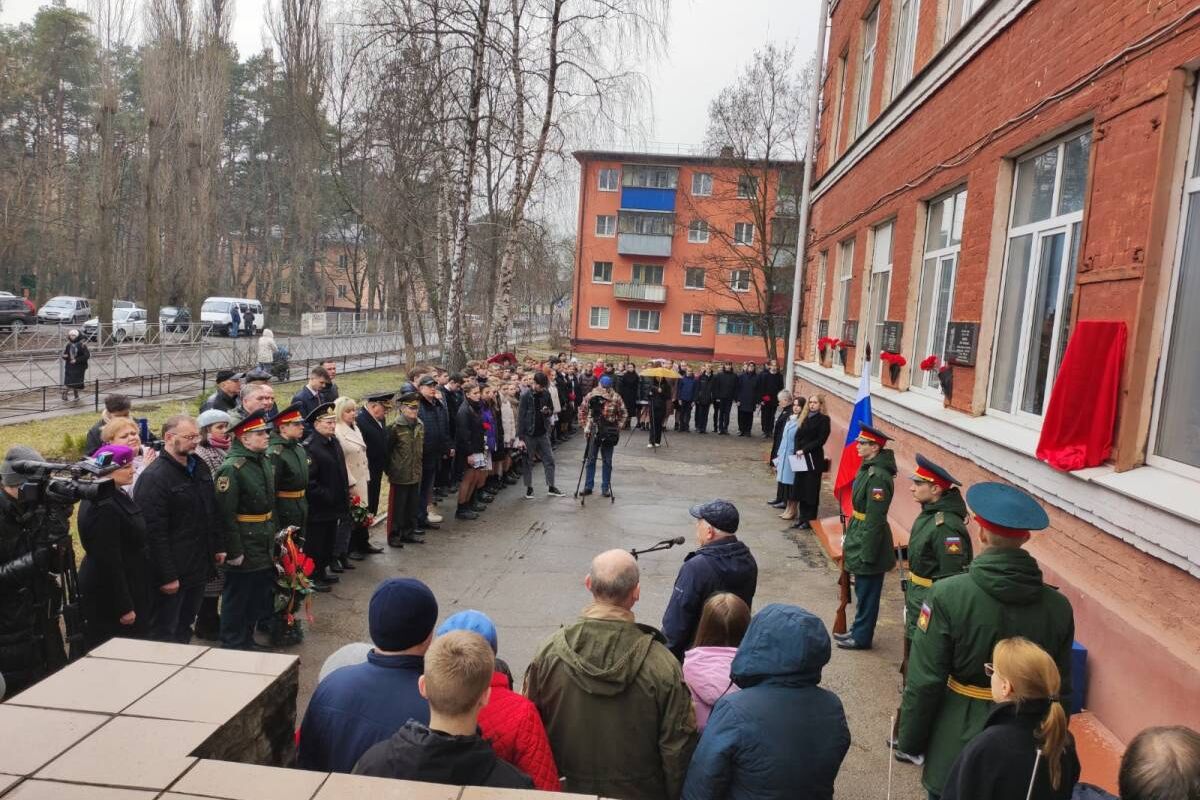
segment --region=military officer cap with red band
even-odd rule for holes
[[[232,429],[232,434],[236,436],[240,436],[245,434],[262,430],[267,430],[268,426],[266,413],[260,410],[252,413],[248,415],[237,423]]]
[[[865,423],[860,423],[860,430],[857,439],[861,441],[869,442],[877,445],[882,448],[890,441],[891,437],[874,427]]]
[[[279,411],[267,421],[277,428],[285,424],[292,423],[298,423],[303,424],[304,418],[299,404],[293,404]]]
[[[966,493],[966,499],[981,527],[991,533],[1005,537],[1016,538],[1028,535],[1031,531],[1042,530],[1049,526],[1049,517],[1037,501],[1025,492],[1013,486],[996,482],[984,482],[970,487]]]
[[[913,481],[922,481],[932,483],[940,487],[944,490],[948,490],[955,485],[961,485],[961,482],[948,473],[945,469],[918,453],[916,457],[917,467],[913,476]]]

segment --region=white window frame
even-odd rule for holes
[[[708,243],[710,239],[710,231],[708,223],[703,220],[694,220],[689,223],[688,234],[688,242],[702,244]]]
[[[753,222],[736,222],[734,225],[734,244],[740,246],[754,246],[755,226]],[[748,230],[748,235],[745,234]]]
[[[879,376],[881,361],[880,356],[883,333],[889,310],[894,253],[895,218],[872,228],[871,241],[871,260],[869,278],[868,312],[860,324],[860,332],[865,330],[866,340],[871,346],[871,371],[873,376]],[[887,235],[887,248],[885,253],[879,252],[881,236],[885,231]]]
[[[758,182],[757,176],[743,174],[738,176],[737,183],[736,196],[740,199],[753,199],[757,196]]]
[[[853,278],[853,267],[856,237],[851,237],[838,243],[837,283],[831,307],[829,336],[840,340],[843,334],[850,306],[850,294]]]
[[[610,307],[605,306],[592,306],[589,311],[589,329],[607,330],[610,327],[611,319]],[[598,317],[603,316],[603,324],[599,324]],[[596,312],[603,312],[602,316]]]
[[[928,202],[927,208],[950,200],[952,213],[951,226],[951,235],[947,237],[949,244],[939,248],[929,248],[933,215],[927,212],[924,252],[916,284],[917,304],[913,359],[918,362],[930,355],[936,355],[940,362],[944,358],[945,338],[952,315],[961,245],[961,240],[954,241],[953,232],[956,227],[961,228],[968,199],[967,186],[961,186]],[[911,390],[939,398],[942,394],[936,372],[916,369],[912,373]],[[934,323],[937,317],[939,297],[938,290],[946,270],[950,271],[950,307],[946,311],[946,329],[940,332],[934,331]],[[933,260],[933,272],[931,276],[933,305],[930,309],[922,307],[921,285],[924,278],[925,263]],[[915,337],[921,333],[922,317],[929,316],[924,342],[915,341]],[[941,347],[934,347],[939,337],[942,343]]]
[[[615,192],[619,191],[620,183],[620,171],[616,168],[600,168],[598,172],[598,191],[605,192]],[[606,180],[606,178],[611,178],[611,180]]]
[[[1061,340],[1063,314],[1069,319],[1072,309],[1063,304],[1068,286],[1073,288],[1078,264],[1070,264],[1076,244],[1074,237],[1082,235],[1082,222],[1086,208],[1086,198],[1083,208],[1066,214],[1055,214],[1046,219],[1014,227],[1020,165],[1055,149],[1059,149],[1051,208],[1057,209],[1061,198],[1066,157],[1065,144],[1090,131],[1076,130],[1017,159],[1014,170],[996,325],[993,341],[985,412],[1040,430],[1060,363],[1063,348]],[[1030,316],[1037,291],[1044,243],[1060,233],[1064,238],[1058,283],[1055,288],[1056,314],[1049,351],[1051,358],[1046,371],[1042,412],[1037,414],[1025,411],[1021,407],[1026,385],[1025,372],[1028,365],[1031,334]],[[1032,236],[1029,266],[1027,270],[1020,320],[1012,393],[1008,410],[994,408],[991,397],[995,382],[999,349],[1001,345],[1000,326],[1013,311],[1004,307],[1009,271],[1009,262],[1013,241],[1024,236]]]
[[[1157,372],[1149,444],[1147,448],[1146,463],[1194,481],[1200,481],[1200,468],[1158,454],[1163,399],[1166,391],[1167,370],[1170,362],[1175,315],[1178,310],[1178,296],[1183,277],[1184,249],[1187,238],[1187,224],[1192,204],[1200,204],[1200,119],[1200,110],[1196,106],[1196,100],[1200,100],[1200,92],[1194,95],[1190,137],[1183,175],[1184,179],[1175,245],[1175,253],[1163,332],[1161,365]],[[1175,346],[1194,349],[1195,342],[1177,342]]]
[[[880,4],[876,3],[873,8],[862,21],[863,43],[862,56],[859,62],[858,87],[856,96],[853,126],[850,139],[855,139],[869,126],[870,96],[873,82],[874,62],[879,36],[879,24]]]
[[[846,95],[846,84],[849,62],[848,58],[849,54],[848,50],[839,56],[838,60],[839,78],[839,83],[837,91],[835,115],[833,119],[833,129],[831,133],[831,155],[830,164],[841,154],[842,139],[841,134],[842,129]]]
[[[659,333],[661,326],[661,311],[654,309],[646,309],[630,308],[627,314],[627,330],[635,332]],[[655,320],[654,327],[633,327],[633,321],[636,316],[639,320],[644,313],[646,321]]]
[[[692,174],[691,189],[692,196],[712,196],[713,175],[711,173],[701,172],[696,172]]]
[[[705,287],[704,284],[706,275],[704,267],[685,267],[684,274],[684,289],[691,291],[703,291]],[[689,284],[689,274],[693,271],[698,271],[700,275],[700,286],[694,286]]]
[[[729,286],[731,291],[742,293],[750,292],[752,280],[752,270],[748,269],[736,269],[730,271],[729,280]]]
[[[698,312],[684,312],[681,317],[681,335],[698,336],[702,335],[702,326],[703,314]],[[688,320],[695,320],[695,330],[689,330]]]
[[[816,301],[813,305],[815,310],[815,314],[812,319],[810,332],[814,342],[819,336],[819,326],[824,306],[824,295],[827,282],[827,272],[830,252],[826,249],[820,251],[818,255],[818,264],[816,290],[815,295]],[[830,335],[831,331],[827,331],[826,336]]]
[[[601,238],[614,238],[616,235],[617,219],[616,215],[597,215],[596,219],[595,236]],[[602,225],[605,220],[609,221]]]
[[[613,262],[609,261],[593,261],[592,284],[612,284],[613,266]],[[601,278],[597,279],[597,267],[603,264],[607,264],[607,279]]]
[[[986,0],[947,0],[946,7],[945,30],[944,28],[942,43],[948,42],[958,30],[965,26],[972,16],[985,4]]]
[[[892,80],[890,97],[894,99],[911,80],[915,61],[915,53],[920,14],[920,0],[896,0],[898,7],[896,13],[896,41],[893,50]]]
[[[661,264],[634,263],[631,268],[631,283],[642,285],[663,285],[665,277],[665,266]],[[653,277],[658,279],[654,281],[645,280],[647,269],[651,272]]]
[[[755,329],[755,322],[748,315],[736,314],[723,314],[718,316],[717,325],[717,334],[722,335],[745,336],[760,336],[759,331]],[[729,326],[731,318],[739,323],[744,323],[749,330],[746,332],[729,332]]]

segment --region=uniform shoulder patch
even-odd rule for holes
[[[243,457],[237,457],[231,461],[234,468],[239,470],[243,468],[247,460]]]
[[[215,482],[215,488],[217,492],[223,493],[228,491],[231,484],[229,476],[225,475],[220,475]]]
[[[871,496],[874,501],[883,501],[885,497],[885,493],[883,487],[873,487],[871,490]]]
[[[868,472],[867,474],[872,477],[875,476],[876,472],[876,467],[872,466],[868,468]]]
[[[962,550],[962,541],[960,536],[948,536],[943,539],[947,554],[956,555],[961,554]]]
[[[918,628],[923,631],[927,630],[932,614],[932,609],[928,603],[922,603],[917,623]]]
[[[935,516],[935,525],[940,526],[944,524],[945,519],[944,512],[938,511]]]

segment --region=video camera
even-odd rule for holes
[[[99,458],[85,458],[73,463],[22,460],[12,462],[12,470],[27,478],[19,490],[19,500],[28,507],[41,503],[70,505],[81,500],[100,500],[110,496],[116,487],[108,475],[120,467],[111,462],[111,454],[105,453]]]

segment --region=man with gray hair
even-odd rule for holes
[[[1200,796],[1200,734],[1184,726],[1146,728],[1135,736],[1122,758],[1119,771],[1119,787],[1121,800],[1194,800]]]
[[[275,403],[274,387],[268,383],[248,383],[241,388],[238,407],[230,413],[231,421],[230,428],[257,411],[262,411],[267,414],[271,413]]]
[[[544,723],[564,786],[564,791],[632,800],[677,800],[698,737],[693,707],[679,667],[658,630],[636,622],[632,609],[640,597],[640,577],[636,559],[626,551],[610,550],[596,556],[583,583],[594,598],[576,622],[560,629],[538,650],[525,675],[525,694],[534,702]]]

